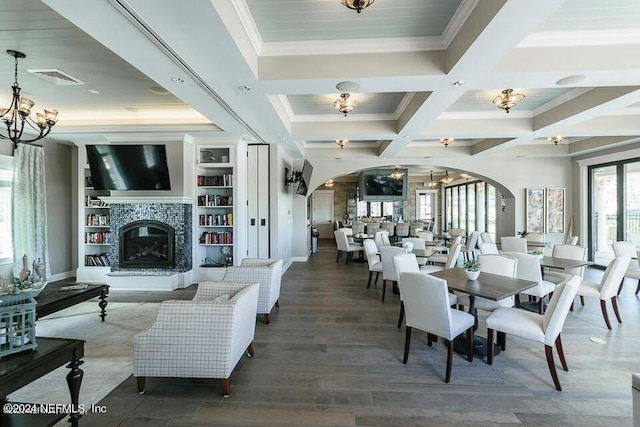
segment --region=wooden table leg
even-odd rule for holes
[[[106,308],[108,303],[106,299],[108,295],[106,287],[101,290],[100,300],[98,304],[101,310],[101,314],[100,315],[102,320],[101,320],[103,323],[107,314],[106,312]]]
[[[72,424],[73,427],[78,427],[78,421],[82,415],[78,411],[80,388],[83,376],[83,371],[78,367],[85,362],[78,359],[75,349],[74,351],[72,360],[66,367],[71,369],[71,370],[66,377],[71,397],[71,401],[73,410],[68,421]]]

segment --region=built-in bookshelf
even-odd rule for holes
[[[196,184],[196,233],[194,237],[197,241],[197,258],[194,260],[199,268],[223,267],[233,262],[234,228],[234,173],[233,158],[230,147],[201,147],[197,147]]]

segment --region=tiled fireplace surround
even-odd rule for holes
[[[174,289],[180,285],[183,280],[184,273],[190,274],[192,267],[192,205],[184,203],[110,203],[110,231],[112,237],[109,256],[111,264],[111,271],[108,275],[107,283],[117,289],[137,289],[141,290],[162,289]],[[175,229],[175,266],[171,268],[153,268],[125,269],[120,266],[119,235],[120,228],[132,222],[142,220],[153,220],[167,224]]]

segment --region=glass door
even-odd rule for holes
[[[640,162],[634,162],[624,164],[625,209],[625,222],[624,226],[625,236],[625,240],[634,243],[637,249],[640,249]]]
[[[592,258],[595,264],[606,266],[614,257],[612,246],[613,243],[618,240],[618,220],[624,216],[618,214],[618,182],[617,165],[610,165],[597,167],[591,169],[591,208],[592,212],[591,219],[591,244]]]

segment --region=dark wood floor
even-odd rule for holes
[[[367,264],[336,264],[334,246],[325,242],[307,263],[294,263],[283,277],[280,306],[271,316],[271,327],[258,321],[255,340],[256,354],[253,359],[243,359],[232,374],[230,398],[221,398],[218,381],[185,379],[148,379],[147,393],[139,397],[132,377],[99,403],[108,407],[108,415],[90,415],[82,420],[92,426],[112,425],[159,426],[457,426],[465,425],[588,426],[628,426],[632,425],[630,374],[640,371],[640,299],[634,295],[635,281],[625,287],[620,303],[623,325],[614,324],[611,333],[604,326],[597,301],[592,300],[569,315],[563,334],[564,347],[570,372],[558,371],[564,392],[554,389],[545,361],[544,350],[540,344],[509,337],[507,351],[495,357],[493,367],[478,358],[469,364],[463,357],[454,356],[451,384],[443,383],[446,350],[442,343],[427,348],[425,334],[415,331],[408,365],[401,364],[405,328],[397,329],[398,298],[389,293],[384,304],[380,302],[381,284],[366,290]],[[589,341],[590,336],[605,339],[608,344],[602,345]],[[137,297],[113,292],[112,300]],[[595,270],[588,275],[597,279],[603,272]],[[479,332],[485,336],[485,327],[482,321]]]

